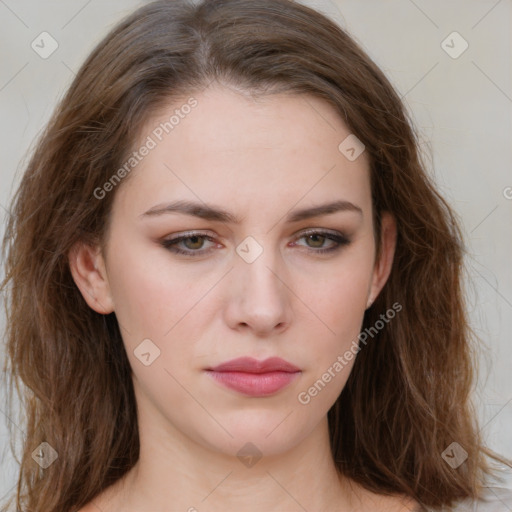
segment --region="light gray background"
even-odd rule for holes
[[[511,124],[512,102],[511,0],[325,0],[304,2],[318,8],[335,19],[352,34],[386,73],[403,97],[412,114],[426,150],[432,152],[431,169],[442,191],[462,218],[467,244],[467,262],[471,279],[468,290],[472,326],[484,341],[480,359],[480,376],[475,397],[484,436],[490,446],[501,454],[512,457],[512,271],[512,183]],[[57,101],[69,85],[79,67],[92,48],[120,18],[144,2],[135,1],[63,0],[46,1],[28,0],[0,0],[0,103],[1,107],[0,188],[0,213],[4,220],[12,190],[22,170],[22,160],[35,137],[43,128]],[[6,417],[2,401],[0,407],[0,498],[11,489],[15,481],[16,466],[11,456],[5,423],[17,420]],[[31,43],[43,31],[49,32],[58,43],[58,48],[48,59],[43,59],[32,50]],[[468,49],[455,60],[442,49],[441,42],[455,30],[469,43]],[[4,330],[5,318],[0,317],[0,332]],[[458,50],[460,41],[447,42]]]

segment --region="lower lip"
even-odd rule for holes
[[[238,392],[246,395],[255,397],[262,396],[268,396],[278,392],[285,387],[301,373],[297,372],[292,373],[288,372],[278,371],[257,374],[253,373],[222,371],[222,372],[210,370],[207,372],[216,380],[225,386]]]

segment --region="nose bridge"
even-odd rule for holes
[[[236,280],[234,300],[235,319],[237,324],[244,323],[258,331],[267,331],[288,321],[289,301],[286,287],[283,283],[284,279],[280,275],[284,270],[279,252],[274,249],[268,238],[264,241],[258,241],[251,237],[247,237],[237,248],[237,253],[233,278]]]
[[[262,295],[280,295],[282,284],[276,276],[279,272],[278,267],[283,268],[279,263],[279,254],[272,247],[268,238],[265,242],[258,242],[252,237],[246,237],[248,238],[237,247],[238,260],[236,264],[238,276],[248,285],[244,289],[244,293],[257,296]]]

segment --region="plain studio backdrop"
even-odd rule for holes
[[[484,342],[479,360],[480,372],[475,398],[485,439],[491,448],[512,459],[512,270],[512,75],[511,27],[512,21],[512,0],[319,0],[305,2],[328,15],[349,31],[383,70],[402,96],[419,130],[424,150],[432,155],[429,168],[442,192],[461,217],[466,239],[466,261],[471,279],[468,287],[471,324]],[[118,20],[145,2],[130,0],[0,0],[0,103],[1,107],[0,194],[1,235],[3,235],[9,201],[22,171],[29,148],[48,120],[58,99],[63,95],[81,64],[96,44]],[[18,430],[15,418],[6,417],[2,390],[0,406],[0,498],[13,489],[17,465],[11,455],[7,424]],[[0,318],[0,332],[4,333],[5,317],[2,310]],[[0,354],[3,363],[3,345]]]

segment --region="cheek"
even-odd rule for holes
[[[154,247],[150,249],[143,244],[138,248],[133,244],[113,244],[113,256],[109,262],[109,283],[114,300],[116,316],[119,322],[124,328],[123,337],[127,338],[132,343],[136,343],[145,338],[163,339],[166,334],[186,312],[193,304],[196,293],[190,285],[190,280],[185,280],[179,270],[169,265],[165,259],[166,255],[165,251]]]
[[[339,263],[334,263],[316,272],[308,272],[307,278],[301,278],[299,289],[301,295],[305,298],[304,302],[311,305],[311,307],[335,334],[340,334],[352,325],[358,325],[366,307],[370,287],[372,279],[372,259],[355,253],[345,259],[341,258]]]
[[[313,275],[302,281],[297,293],[312,311],[307,313],[310,319],[307,323],[309,333],[308,338],[315,346],[315,350],[311,351],[310,368],[314,379],[318,379],[329,369],[337,376],[328,387],[338,389],[332,391],[335,395],[339,392],[347,379],[354,362],[357,352],[358,336],[360,332],[367,303],[369,289],[371,284],[373,260],[365,252],[355,253],[341,259],[339,264],[331,265],[329,272]],[[339,365],[333,366],[342,356],[342,372]]]
[[[349,268],[341,269],[333,275],[315,295],[310,297],[311,303],[318,307],[315,311],[322,322],[315,319],[310,322],[309,326],[317,325],[315,329],[311,328],[307,341],[310,345],[308,363],[297,397],[299,412],[307,425],[311,418],[317,418],[327,414],[343,389],[351,372],[358,353],[358,336],[360,332],[367,300],[367,292],[370,280],[370,271],[362,272],[365,266],[361,265],[360,269]]]

